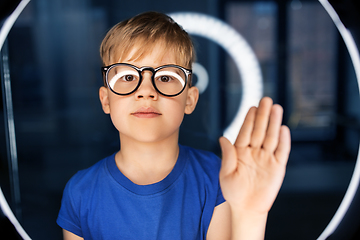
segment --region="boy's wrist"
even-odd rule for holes
[[[267,210],[263,212],[250,210],[241,209],[237,209],[230,206],[231,212],[232,231],[232,235],[231,240],[248,240],[252,239],[257,240],[264,239],[265,235],[265,231],[267,220],[268,214]]]
[[[254,216],[267,216],[267,215],[269,211],[264,209],[252,209],[248,207],[238,206],[239,205],[229,203],[229,204],[231,211],[231,212],[244,215]]]

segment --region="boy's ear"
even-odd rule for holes
[[[194,110],[197,104],[199,96],[199,91],[197,87],[193,86],[188,89],[186,104],[185,109],[185,114],[191,114]]]
[[[110,112],[110,106],[109,102],[108,89],[106,87],[102,86],[101,88],[100,86],[99,92],[99,96],[103,111],[105,112],[103,113],[109,114]]]

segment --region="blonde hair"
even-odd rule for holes
[[[116,63],[126,57],[135,46],[139,48],[137,50],[133,55],[133,59],[140,59],[147,54],[152,51],[155,45],[159,43],[163,44],[163,52],[158,54],[164,55],[171,50],[175,54],[176,60],[176,64],[180,65],[186,68],[190,69],[195,59],[195,50],[189,34],[171,18],[164,14],[156,12],[146,12],[124,21],[117,24],[109,30],[102,42],[100,48],[100,55],[104,66],[107,66]]]

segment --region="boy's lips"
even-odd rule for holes
[[[155,109],[151,107],[142,107],[140,108],[134,112],[131,113],[131,115],[132,115],[139,118],[153,118],[162,115],[161,113],[160,113]]]

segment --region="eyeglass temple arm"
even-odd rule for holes
[[[105,76],[108,69],[108,67],[101,67],[101,69],[103,80],[104,85],[107,86],[106,80],[106,76]]]

